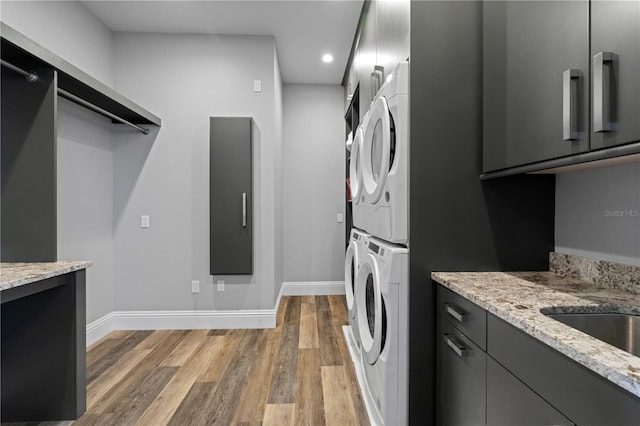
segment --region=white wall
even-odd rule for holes
[[[114,61],[113,36],[110,30],[81,3],[76,1],[13,1],[3,0],[0,4],[0,16],[2,21],[98,80],[109,86],[113,87],[113,65]]]
[[[276,292],[276,195],[276,157],[278,150],[277,88],[274,61],[275,43],[273,37],[118,33],[115,37],[116,56],[115,79],[117,90],[138,102],[162,118],[163,125],[156,137],[141,137],[115,143],[115,309],[121,310],[273,309]],[[255,178],[254,276],[213,277],[226,280],[225,292],[217,292],[208,284],[209,270],[209,198],[208,194],[209,116],[252,116],[257,124],[260,133],[254,142]],[[151,228],[140,229],[141,214],[150,214]],[[201,280],[201,294],[191,294],[191,280]],[[262,80],[262,93],[253,93],[254,79]]]
[[[555,227],[556,251],[576,255],[640,266],[640,164],[635,163],[560,174],[556,175],[556,208]]]
[[[91,322],[113,311],[114,304],[113,267],[113,145],[111,141],[112,123],[106,118],[59,98],[58,102],[57,191],[58,260],[92,260],[95,264],[87,270],[87,321]],[[113,85],[113,35],[81,2],[2,1],[0,6],[1,18],[5,23],[106,84]]]
[[[112,125],[110,120],[65,100],[59,99],[58,107],[57,186],[58,260],[93,260],[93,266],[87,270],[87,322],[91,322],[113,311],[114,291],[113,281],[114,263],[113,212],[113,154],[114,148],[111,136]]]
[[[324,281],[342,281],[344,277],[344,223],[337,223],[337,213],[344,214],[345,162],[345,124],[343,116],[343,88],[337,85],[308,85],[284,84],[284,144],[283,148],[284,228],[284,282]]]

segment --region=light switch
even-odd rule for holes
[[[342,223],[343,221],[343,215],[342,213],[338,213],[337,216],[337,221],[338,223]]]
[[[226,283],[222,280],[218,280],[217,283],[217,291],[222,292],[224,291],[224,283]]]
[[[150,220],[148,215],[142,215],[141,218],[141,228],[149,228],[150,226]]]
[[[262,90],[261,80],[254,80],[253,85],[254,83],[254,92],[261,92]]]

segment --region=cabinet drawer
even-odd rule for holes
[[[514,425],[525,426],[554,425],[565,425],[570,426],[574,424],[508,371],[489,356],[487,356],[487,426],[510,426]]]
[[[543,398],[551,403],[561,412],[575,423],[581,425],[637,425],[640,418],[640,399],[628,392],[573,361],[541,342],[491,314],[487,316],[487,353]]]
[[[486,350],[486,311],[463,297],[442,286],[438,286],[438,311],[442,318],[445,318],[467,337],[484,350]]]
[[[439,317],[438,338],[438,366],[437,370],[438,380],[438,424],[445,426],[450,425],[484,425],[486,409],[486,353],[445,320]]]

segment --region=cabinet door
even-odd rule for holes
[[[568,419],[489,356],[487,356],[487,425],[494,426],[510,426],[514,425],[525,426],[558,425],[574,425]]]
[[[593,111],[592,122],[591,149],[599,149],[640,140],[640,1],[607,1],[597,0],[591,2],[591,54],[593,71],[592,76],[592,107]],[[605,52],[604,56],[599,54]]]
[[[359,92],[361,116],[369,110],[372,99],[375,94],[373,91],[372,73],[376,64],[376,44],[377,36],[376,13],[377,2],[371,1],[364,6],[369,8],[364,14],[358,49],[358,64],[359,86]]]
[[[253,123],[252,118],[212,117],[210,121],[210,274],[252,274],[253,259],[252,234],[252,145]]]
[[[399,0],[397,1],[379,1],[376,6],[377,24],[377,37],[376,64],[383,67],[384,77],[390,75],[398,63],[405,60],[409,57],[410,45],[409,40],[410,0]]]
[[[486,354],[466,337],[445,320],[439,318],[439,332],[437,338],[438,351],[437,390],[439,401],[437,411],[438,423],[444,426],[451,425],[485,425],[486,389]]]
[[[483,170],[487,172],[556,158],[587,151],[589,147],[588,139],[589,61],[589,1],[489,1],[483,3],[483,100],[484,128],[483,132],[484,158]],[[564,99],[572,114],[567,114],[572,140],[564,140]],[[574,70],[573,77],[567,79],[565,96],[564,75],[565,70]]]

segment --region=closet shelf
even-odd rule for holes
[[[44,68],[54,68],[57,72],[57,87],[67,92],[110,113],[135,124],[141,124],[161,126],[161,119],[76,67],[25,36],[3,22],[0,23],[1,44],[0,48],[2,59],[26,70],[35,71]]]

